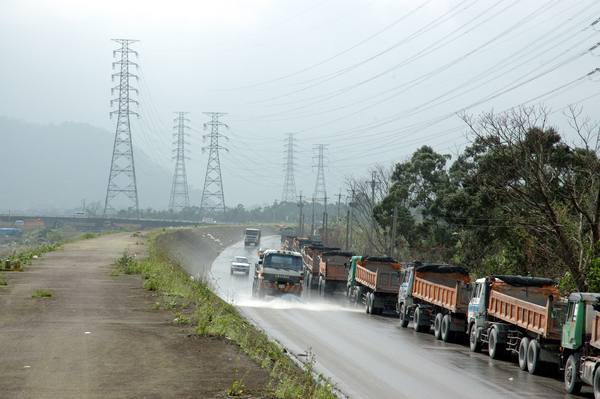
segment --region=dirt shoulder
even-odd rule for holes
[[[157,299],[151,292],[142,289],[142,277],[135,275],[108,276],[115,262],[127,250],[140,259],[147,254],[146,239],[126,232],[65,244],[64,249],[46,254],[29,265],[24,272],[3,272],[7,285],[0,288],[0,398],[205,398],[223,396],[226,389],[231,388],[234,380],[239,379],[250,369],[244,383],[250,394],[242,397],[265,397],[270,377],[244,354],[237,345],[223,339],[199,338],[191,334],[191,329],[174,323],[171,311],[150,310]],[[200,247],[208,267],[221,249],[240,236],[239,232],[229,232],[217,241],[218,233],[200,236],[200,242],[184,244]],[[34,298],[30,295],[38,289],[50,290],[52,297]]]

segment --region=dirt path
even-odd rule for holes
[[[0,398],[210,398],[224,395],[226,389],[232,386],[236,369],[240,378],[249,369],[253,369],[244,382],[248,391],[255,390],[258,398],[266,390],[269,380],[268,375],[247,358],[237,346],[226,340],[194,337],[189,330],[173,323],[171,312],[150,310],[157,299],[141,287],[142,277],[130,275],[108,276],[115,262],[127,250],[141,258],[148,252],[144,237],[133,237],[131,233],[118,233],[65,245],[64,249],[46,254],[29,265],[24,272],[3,272],[8,285],[0,287]],[[31,294],[38,289],[50,290],[52,298],[32,298]]]

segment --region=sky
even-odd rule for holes
[[[199,190],[203,188],[208,159],[205,123],[212,121],[206,113],[221,112],[219,155],[226,206],[272,203],[282,198],[286,167],[286,137],[294,132],[294,180],[298,194],[311,198],[317,186],[317,145],[324,145],[324,180],[328,196],[347,195],[345,180],[349,178],[368,178],[370,167],[404,161],[417,149],[428,144],[437,152],[457,156],[468,144],[467,128],[460,114],[477,116],[490,111],[501,113],[520,106],[545,106],[550,112],[550,120],[568,140],[576,140],[564,112],[570,104],[581,108],[581,117],[597,120],[600,69],[599,57],[600,1],[488,0],[484,1],[312,0],[255,0],[249,1],[159,0],[3,0],[0,4],[0,115],[37,124],[70,122],[87,123],[114,135],[116,118],[109,118],[116,80],[111,80],[120,45],[111,39],[139,40],[129,46],[138,53],[129,59],[139,66],[129,70],[140,78],[130,82],[139,92],[130,96],[140,103],[130,108],[140,116],[131,118],[133,144],[164,168],[165,174],[172,176],[175,164],[172,158],[176,112],[187,112],[186,168],[188,184]],[[136,165],[136,173],[144,173],[144,165]]]

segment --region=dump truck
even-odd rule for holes
[[[335,292],[340,292],[344,293],[346,291],[348,270],[352,258],[355,254],[338,250],[325,250],[317,255],[317,263],[319,264],[318,279],[318,292],[320,297],[324,297],[332,294]]]
[[[366,312],[372,314],[383,314],[384,310],[395,310],[399,286],[398,271],[402,269],[402,264],[390,257],[352,256],[350,265],[347,276],[347,289],[346,293],[348,301],[357,305],[364,304]]]
[[[305,277],[304,282],[307,290],[318,290],[320,262],[318,257],[321,253],[327,251],[339,251],[341,248],[327,247],[323,246],[320,242],[316,242],[309,245],[305,245],[302,249],[304,274]]]
[[[544,278],[500,275],[477,279],[473,288],[473,294],[469,304],[468,325],[470,347],[473,352],[480,351],[483,344],[487,344],[489,356],[494,359],[501,358],[507,353],[517,353],[520,368],[534,374],[541,374],[552,364],[558,369],[561,363],[560,351],[563,315],[567,303],[558,294],[558,288],[553,280]]]
[[[402,327],[407,327],[410,320],[412,320],[415,332],[429,332],[433,326],[435,338],[447,342],[466,332],[468,306],[472,290],[468,269],[463,267],[438,264],[423,264],[419,261],[414,261],[412,267],[407,267],[399,273],[400,283],[396,311],[399,315]]]
[[[291,251],[281,250],[266,250],[259,258],[257,267],[255,268],[252,292],[252,297],[262,298],[266,295],[276,296],[286,294],[301,295],[304,278],[302,264],[302,257],[300,253]]]
[[[256,228],[247,228],[245,229],[244,240],[244,245],[247,246],[253,245],[255,246],[259,246],[260,244],[261,234],[261,230]]]
[[[575,394],[579,393],[584,383],[593,386],[594,398],[600,399],[600,293],[573,293],[569,295],[565,321],[562,328],[562,343],[561,360],[564,365],[564,373],[565,389],[568,393]]]

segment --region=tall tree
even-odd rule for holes
[[[570,121],[583,146],[573,148],[565,142],[555,128],[548,125],[548,111],[543,108],[520,108],[504,114],[487,113],[475,118],[468,116],[461,117],[470,128],[475,144],[480,147],[477,169],[466,176],[463,184],[477,189],[527,235],[535,261],[557,266],[570,272],[579,291],[586,291],[588,286],[587,276],[591,257],[598,257],[600,251],[595,244],[600,240],[600,163],[597,156],[597,126],[586,120],[581,121],[578,112],[572,107],[570,111]]]

